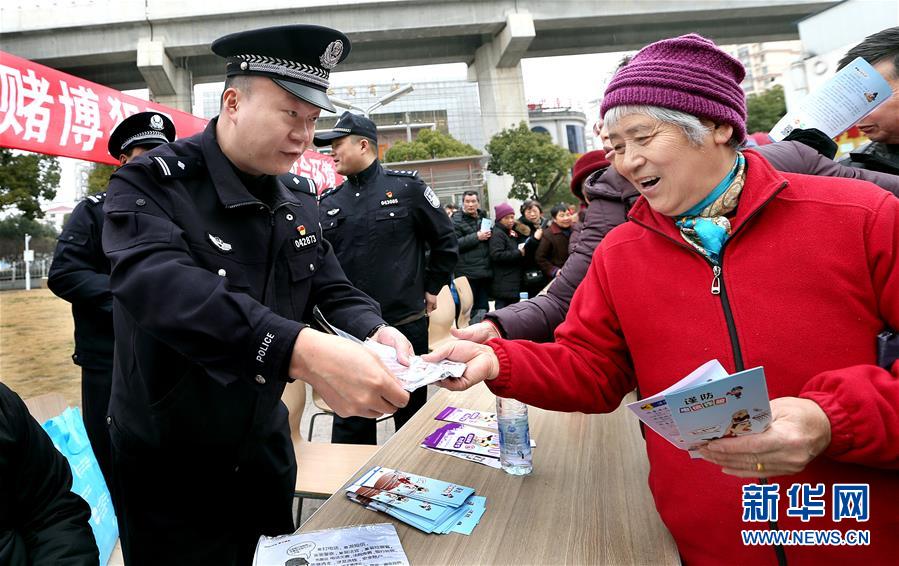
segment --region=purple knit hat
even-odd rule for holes
[[[495,220],[498,221],[510,214],[514,214],[514,210],[511,205],[505,202],[495,206]]]
[[[624,105],[641,105],[656,106],[681,111],[688,114],[733,126],[735,138],[742,142],[746,136],[746,112],[745,95],[740,86],[746,71],[740,62],[720,49],[711,41],[696,34],[688,34],[676,38],[659,41],[645,47],[617,72],[606,89],[601,106],[601,116],[614,107]]]

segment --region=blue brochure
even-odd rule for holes
[[[629,409],[648,426],[679,448],[692,451],[713,439],[759,433],[767,429],[771,421],[771,412],[763,367],[757,367],[729,375],[717,360],[711,360],[669,388],[655,395],[627,405]]]
[[[486,507],[486,498],[472,496],[475,489],[387,468],[375,467],[364,474],[346,488],[346,497],[370,509],[387,514],[426,533],[445,534],[453,531],[468,535],[479,521]]]

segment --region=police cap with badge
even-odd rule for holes
[[[133,147],[154,147],[174,141],[176,136],[175,125],[167,116],[155,111],[136,113],[126,118],[114,129],[109,138],[107,150],[111,156],[118,159],[120,155],[125,154]]]
[[[340,32],[323,26],[297,24],[257,29],[230,34],[215,40],[211,46],[212,52],[227,59],[226,73],[228,77],[242,75],[263,76],[271,78],[274,82],[298,98],[315,106],[332,112],[336,112],[327,95],[330,71],[348,56],[351,46],[348,38]]]
[[[351,135],[358,135],[377,142],[377,129],[375,123],[371,120],[363,116],[345,112],[340,118],[332,130],[318,134],[314,137],[313,142],[318,147],[330,145],[336,139]]]

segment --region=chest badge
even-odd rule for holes
[[[393,193],[391,191],[387,191],[385,194],[388,199],[393,197]]]
[[[212,245],[222,252],[227,253],[232,252],[232,245],[226,242],[219,237],[208,233],[207,236]]]
[[[296,250],[300,251],[315,245],[318,243],[317,235],[314,232],[307,235],[307,230],[305,225],[300,225],[295,228],[300,236],[293,241]]]
[[[329,216],[334,216],[339,213],[340,209],[341,208],[336,208],[328,210],[326,214]]]

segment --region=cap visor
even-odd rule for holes
[[[295,96],[308,103],[330,112],[336,113],[336,108],[333,106],[325,92],[295,82],[287,81],[282,79],[272,78],[274,82]]]
[[[336,139],[344,137],[351,134],[343,132],[331,131],[327,131],[329,132],[324,132],[315,136],[313,140],[314,145],[318,147],[326,146],[331,145],[332,141]]]

